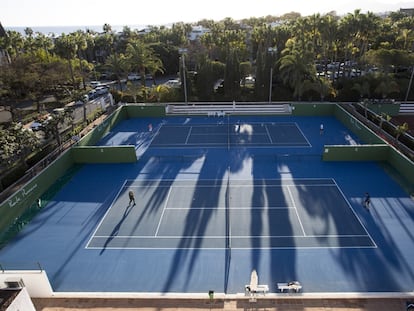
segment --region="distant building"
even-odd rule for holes
[[[210,32],[210,29],[206,28],[202,26],[194,26],[193,25],[192,30],[188,35],[188,40],[193,41],[198,40],[200,36],[201,36],[206,33]]]
[[[409,16],[414,16],[414,8],[400,8],[400,12],[405,14]]]

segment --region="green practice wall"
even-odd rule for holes
[[[152,117],[161,117],[165,116],[165,107],[164,105],[154,104],[130,104],[122,107],[125,109],[127,118]]]
[[[336,104],[330,103],[318,103],[310,102],[302,103],[298,102],[300,103],[293,103],[291,104],[292,108],[292,115],[297,116],[326,116],[333,115]]]
[[[137,160],[135,149],[131,144],[127,146],[87,146],[73,147],[71,151],[72,158],[75,163],[127,163],[136,162]]]
[[[368,104],[367,108],[372,111],[380,115],[382,113],[384,113],[390,116],[397,116],[399,113],[400,108],[400,104],[399,103],[389,104],[382,104],[376,103],[378,104]]]
[[[345,145],[324,145],[323,161],[384,161],[388,160],[389,152],[389,146],[384,144],[385,145],[351,145],[353,146]]]
[[[107,133],[119,122],[126,118],[127,118],[126,110],[124,109],[124,105],[116,110],[107,118],[100,124],[91,131],[76,144],[79,146],[87,146],[94,145]]]

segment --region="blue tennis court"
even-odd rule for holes
[[[414,287],[414,220],[414,202],[397,182],[391,170],[380,162],[322,162],[321,157],[325,144],[364,144],[333,117],[232,117],[226,118],[189,117],[141,118],[124,120],[98,142],[100,146],[134,145],[139,158],[138,162],[130,164],[88,164],[80,166],[73,176],[11,243],[0,251],[0,262],[15,265],[24,262],[39,262],[48,275],[54,290],[61,292],[111,292],[206,293],[210,290],[220,293],[241,293],[249,282],[251,270],[257,269],[260,284],[268,284],[271,292],[276,292],[276,282],[300,281],[305,292],[410,292]],[[363,195],[368,191],[373,205],[369,211],[362,206]],[[136,205],[129,204],[128,193],[131,189],[135,193]],[[324,123],[325,131],[321,134],[318,127]]]
[[[177,125],[164,125],[160,127],[157,134],[150,145],[159,147],[163,146],[165,147],[169,146],[173,147],[184,146],[192,147],[197,146],[219,147],[226,146],[262,146],[266,147],[271,146],[310,146],[306,138],[295,123],[277,122],[267,123],[239,122],[232,124],[228,119],[227,122],[223,121],[215,124]]]
[[[214,249],[252,249],[258,245],[262,248],[329,247],[374,247],[375,245],[333,180],[317,179],[303,180],[270,180],[265,181],[268,194],[265,203],[255,194],[256,188],[261,187],[250,180],[239,180],[218,185],[215,180],[191,181],[151,181],[154,185],[147,186],[148,181],[128,181],[124,184],[88,243],[86,248],[101,249],[126,248],[130,249],[151,248],[157,249],[164,248],[170,249],[183,248],[180,243],[185,239],[185,248]],[[306,206],[312,206],[315,199],[319,202],[314,208],[320,213],[328,213],[332,206],[336,207],[336,212],[332,214],[333,221],[339,224],[326,231],[319,230],[326,224],[310,219]],[[141,208],[128,203],[127,193],[132,190],[136,193]],[[168,194],[154,206],[151,201],[158,190]],[[203,218],[208,213],[208,220],[198,224],[197,228],[186,228],[186,224]],[[308,193],[304,197],[298,190],[298,186]],[[249,236],[246,233],[246,228],[251,228]],[[151,217],[147,216],[148,210],[152,211]]]

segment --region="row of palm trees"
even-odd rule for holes
[[[117,101],[128,95],[135,100],[162,100],[167,101],[184,100],[184,90],[179,91],[159,86],[147,88],[144,81],[146,75],[179,74],[182,80],[186,77],[189,100],[248,100],[261,101],[270,98],[277,100],[307,99],[330,100],[359,100],[363,98],[380,97],[411,98],[409,91],[410,69],[414,64],[413,54],[414,40],[414,18],[395,11],[386,17],[357,10],[341,17],[332,12],[324,15],[317,14],[303,17],[296,13],[237,21],[227,18],[221,21],[203,20],[196,23],[210,30],[195,41],[187,41],[193,25],[178,22],[170,27],[149,26],[144,33],[125,26],[121,33],[115,33],[109,24],[104,24],[102,34],[89,30],[75,32],[58,36],[33,32],[30,28],[25,29],[25,36],[13,30],[7,30],[7,36],[0,37],[0,49],[6,52],[6,58],[0,65],[0,104],[9,106],[16,121],[14,105],[22,100],[31,100],[37,104],[37,109],[40,113],[43,108],[41,98],[52,93],[62,104],[68,101],[81,99],[88,87],[87,82],[105,74],[118,81],[119,91],[113,92]],[[28,153],[39,147],[33,136],[25,132],[24,136],[16,134],[16,127],[13,123],[9,129],[2,128],[3,147],[15,146],[15,149],[1,149],[2,163],[13,163],[17,158],[25,159]],[[131,72],[138,73],[142,79],[139,85],[128,83],[126,88],[122,81]],[[250,88],[240,83],[248,74],[255,77],[254,87]],[[215,92],[214,83],[224,77],[223,92]],[[354,72],[373,72],[355,77]],[[179,60],[182,47],[188,52]]]
[[[414,18],[397,12],[381,17],[370,12],[366,13],[357,10],[342,17],[338,16],[333,12],[323,15],[317,14],[303,17],[295,12],[278,17],[269,16],[238,21],[227,18],[219,22],[204,20],[197,22],[210,30],[193,43],[186,39],[193,28],[190,24],[176,23],[171,28],[151,26],[145,33],[125,27],[121,33],[115,33],[108,24],[104,25],[102,34],[87,30],[61,35],[57,37],[34,32],[28,27],[24,36],[14,31],[7,31],[7,36],[0,39],[0,47],[8,53],[9,63],[1,66],[11,66],[27,55],[43,55],[38,62],[66,61],[68,70],[64,75],[64,82],[59,79],[50,88],[61,89],[70,85],[74,95],[77,89],[86,87],[86,81],[96,74],[108,72],[118,81],[122,92],[121,80],[131,72],[138,72],[143,79],[148,74],[176,74],[179,70],[179,48],[187,48],[186,68],[199,73],[195,79],[189,79],[189,93],[193,100],[214,100],[217,96],[212,89],[217,77],[224,78],[224,98],[241,100],[246,93],[237,82],[250,73],[256,77],[255,90],[247,95],[258,100],[264,100],[270,90],[269,73],[272,69],[275,92],[279,99],[300,99],[313,96],[322,99],[349,96],[353,99],[358,96],[402,97],[406,88],[407,80],[397,81],[395,73],[401,68],[405,70],[414,64],[412,53],[414,42]],[[341,76],[349,77],[353,71],[366,72],[373,67],[378,68],[382,76],[354,79],[353,83],[340,81]],[[6,89],[2,95],[12,97],[16,95],[11,84],[2,79],[2,84]],[[389,81],[393,87],[378,87],[382,80]],[[343,66],[336,66],[334,70],[329,70],[329,64],[350,64]],[[273,57],[269,57],[269,48],[276,52]],[[389,93],[380,92],[381,88]]]

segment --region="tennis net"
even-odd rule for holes
[[[226,248],[230,251],[231,249],[231,228],[230,209],[230,176],[229,174],[227,180],[226,193],[225,204],[226,210],[225,208],[226,213],[225,217],[226,227]],[[230,252],[229,251],[229,254],[230,256]]]

